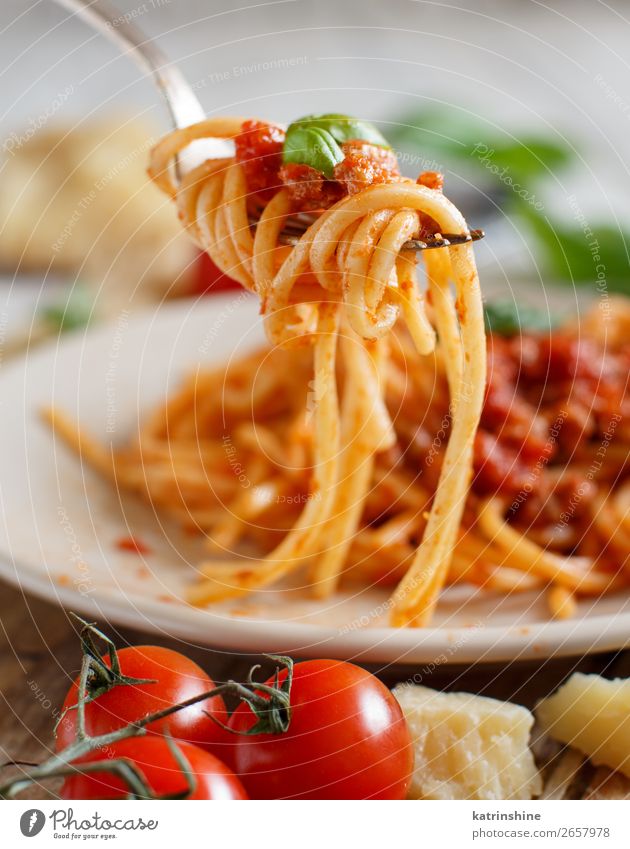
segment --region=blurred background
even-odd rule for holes
[[[250,4],[213,0],[119,0],[120,20],[137,23],[182,68],[209,114],[239,114],[285,122],[311,112],[344,112],[376,121],[398,152],[404,171],[412,177],[424,169],[444,171],[448,195],[460,206],[471,226],[484,227],[488,236],[477,252],[486,297],[530,303],[563,313],[585,298],[629,291],[630,184],[627,141],[630,128],[630,5],[619,0],[604,4],[595,0],[440,2],[417,0],[275,0]],[[225,286],[180,233],[172,211],[143,174],[149,147],[168,126],[165,109],[150,81],[111,43],[51,0],[4,0],[0,6],[1,106],[0,157],[0,311],[4,349],[138,305]]]

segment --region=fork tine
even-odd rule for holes
[[[485,234],[483,230],[479,229],[475,229],[466,234],[459,234],[439,233],[421,240],[417,239],[410,240],[403,245],[403,250],[412,250],[419,251],[456,245],[477,241],[484,238]]]
[[[402,246],[402,250],[407,250],[420,251],[458,245],[478,241],[486,236],[482,229],[475,229],[465,234],[437,234],[427,237],[423,240],[417,239],[410,240]],[[300,228],[294,225],[286,227],[281,235],[280,240],[283,244],[293,245],[297,244],[303,232]]]

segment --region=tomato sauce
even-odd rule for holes
[[[243,123],[241,132],[235,139],[236,159],[243,167],[249,190],[265,202],[282,186],[288,189],[295,211],[326,209],[346,196],[354,194],[373,184],[388,182],[400,178],[396,156],[391,149],[359,140],[350,140],[341,145],[345,158],[335,166],[333,179],[327,179],[323,173],[307,165],[294,163],[282,164],[282,151],[285,135],[283,129],[263,122],[250,120]]]
[[[138,537],[128,536],[130,537],[121,537],[115,543],[117,548],[122,551],[130,552],[141,555],[150,554],[152,549]]]
[[[240,134],[235,137],[235,151],[236,161],[240,163],[243,168],[249,191],[260,195],[263,200],[268,200],[280,186],[279,172],[282,162],[282,151],[285,135],[282,129],[273,125],[254,120],[248,120],[243,123]]]
[[[599,462],[592,474],[585,474],[602,453],[601,447],[621,437],[627,438],[630,421],[630,397],[626,391],[630,368],[630,350],[607,351],[592,339],[580,339],[568,332],[559,331],[548,334],[525,334],[508,339],[492,333],[488,340],[488,377],[484,407],[475,444],[475,475],[473,489],[481,495],[499,493],[518,499],[513,506],[521,521],[545,523],[551,515],[559,516],[580,489],[580,503],[586,503],[597,489]]]

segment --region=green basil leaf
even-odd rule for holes
[[[335,165],[344,159],[343,151],[333,137],[327,131],[320,128],[305,126],[300,126],[287,130],[283,151],[283,162],[307,165],[323,173],[330,180],[333,176]]]
[[[58,300],[41,308],[38,315],[55,331],[62,332],[88,326],[91,319],[94,307],[93,299],[82,286],[74,286],[70,291]]]
[[[561,282],[590,287],[595,291],[609,291],[630,294],[630,276],[628,271],[630,263],[630,230],[604,223],[594,222],[588,233],[579,225],[567,225],[565,220],[536,213],[527,203],[518,205],[517,211],[523,223],[523,229],[528,228],[527,238],[531,241],[535,240],[535,247],[543,262],[548,275]]]
[[[484,317],[487,331],[508,337],[520,334],[528,331],[539,332],[547,332],[557,324],[555,317],[546,312],[529,306],[519,305],[512,301],[501,301],[484,304]]]
[[[370,123],[346,115],[334,113],[307,116],[291,124],[287,132],[291,132],[292,127],[301,126],[318,128],[327,131],[339,144],[356,139],[388,148],[391,147],[379,131]]]
[[[554,133],[527,134],[516,138],[508,129],[500,130],[490,123],[472,116],[468,110],[456,107],[428,106],[402,116],[399,122],[392,122],[388,133],[395,147],[411,154],[421,153],[426,158],[433,158],[458,172],[471,169],[487,177],[496,179],[496,174],[504,169],[514,178],[522,182],[539,178],[545,179],[550,173],[568,165],[575,159],[575,154],[567,144]]]
[[[358,139],[384,147],[389,147],[386,141],[379,131],[369,123],[340,114],[319,115],[307,116],[292,123],[287,130],[283,151],[283,162],[307,165],[323,173],[330,180],[334,174],[334,167],[345,158],[340,145],[352,139]]]

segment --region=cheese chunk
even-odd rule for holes
[[[536,709],[536,715],[544,732],[554,739],[572,746],[588,756],[595,766],[607,766],[630,777],[630,679],[605,679],[597,675],[574,673],[554,694],[540,702]]]
[[[541,791],[541,780],[528,745],[534,718],[524,707],[488,698],[462,693],[441,693],[424,687],[402,684],[393,691],[403,710],[414,742],[415,762],[409,797],[415,799],[455,800],[459,799],[490,800],[530,799]]]

